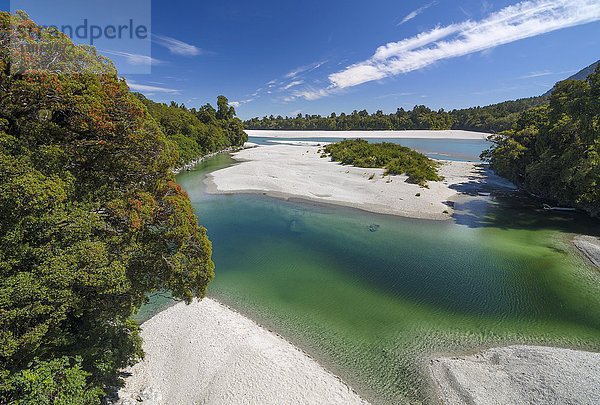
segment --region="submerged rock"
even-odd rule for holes
[[[375,232],[379,230],[380,226],[379,224],[370,224],[368,228],[370,232]]]

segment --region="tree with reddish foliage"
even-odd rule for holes
[[[54,29],[39,27],[24,14],[0,14],[0,403],[23,401],[30,403],[94,403],[109,387],[121,384],[119,370],[139,360],[143,356],[137,324],[130,317],[144,303],[148,293],[159,290],[170,290],[174,296],[189,302],[195,297],[203,297],[213,273],[210,242],[198,222],[186,193],[175,183],[170,171],[178,159],[177,147],[166,136],[140,100],[132,94],[111,63],[92,48],[73,45],[69,38]]]

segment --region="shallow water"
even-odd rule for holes
[[[232,158],[221,155],[201,164],[197,170],[179,175],[177,180],[188,192],[202,224],[207,227],[213,245],[217,276],[210,286],[209,294],[244,313],[298,345],[351,385],[367,399],[376,403],[410,403],[431,402],[433,397],[423,367],[430,355],[474,350],[481,347],[513,343],[551,344],[600,350],[600,272],[594,270],[571,249],[568,239],[571,232],[593,233],[600,224],[573,214],[548,216],[531,200],[514,196],[491,200],[462,198],[457,201],[455,222],[426,221],[379,215],[347,208],[279,200],[260,195],[211,196],[204,193],[203,179],[207,172],[232,164]]]
[[[492,143],[484,139],[475,139],[471,140],[457,139],[405,138],[370,138],[366,141],[373,143],[389,142],[405,146],[418,151],[434,159],[438,159],[456,161],[462,161],[479,162],[481,152],[490,147]],[[273,145],[281,141],[288,142],[292,141],[311,142],[338,142],[344,139],[335,137],[325,138],[288,138],[250,137],[248,141],[261,145]]]

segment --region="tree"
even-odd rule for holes
[[[14,48],[2,46],[0,52],[0,403],[44,403],[39,399],[51,391],[54,403],[85,403],[90,398],[97,398],[101,390],[120,383],[120,369],[137,361],[142,355],[138,325],[129,318],[145,300],[149,292],[166,289],[187,302],[204,295],[214,268],[211,258],[211,245],[204,228],[200,227],[186,193],[175,183],[170,171],[178,159],[177,147],[165,135],[142,102],[131,93],[110,62],[97,54],[93,48],[74,46],[68,37],[53,29],[39,27],[24,14],[0,13],[0,43],[14,42]],[[56,58],[49,58],[40,49],[57,50]]]
[[[173,102],[168,105],[163,103],[156,103],[137,93],[137,96],[147,108],[150,114],[156,120],[167,137],[176,144],[179,155],[178,166],[182,166],[204,155],[222,150],[229,147],[242,146],[247,140],[247,136],[244,131],[242,122],[234,116],[235,111],[230,109],[231,114],[230,118],[221,119],[212,105],[208,103],[202,106],[198,110],[188,109]]]
[[[434,111],[423,105],[415,106],[412,110],[406,111],[402,108],[398,108],[395,113],[387,114],[380,110],[373,114],[369,114],[365,109],[360,111],[355,110],[349,115],[332,113],[325,118],[318,115],[299,114],[295,117],[274,117],[252,118],[244,123],[246,128],[251,129],[317,130],[397,130],[420,129],[438,130],[455,129],[482,131],[497,133],[512,129],[515,125],[520,113],[530,108],[548,103],[548,96],[541,96],[500,103],[484,107],[476,107],[448,112],[443,109]]]
[[[232,119],[235,115],[235,109],[229,105],[227,97],[220,95],[217,99],[217,111],[216,115],[218,120],[227,120]]]
[[[549,104],[530,109],[520,114],[513,129],[493,138],[495,146],[484,154],[498,173],[510,179],[532,193],[554,201],[560,204],[581,208],[593,216],[600,216],[600,69],[583,81],[569,80],[557,83],[549,99]]]

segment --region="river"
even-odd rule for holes
[[[431,355],[473,351],[484,347],[515,343],[532,343],[600,350],[600,274],[575,252],[570,242],[573,233],[598,233],[600,223],[576,214],[550,214],[540,209],[538,203],[518,194],[496,198],[492,201],[458,198],[454,221],[431,221],[380,215],[349,208],[275,199],[261,195],[210,195],[205,193],[203,181],[207,173],[236,163],[224,153],[203,162],[193,171],[180,174],[176,179],[188,192],[201,224],[206,227],[213,243],[216,278],[209,286],[209,295],[229,305],[294,343],[352,386],[365,398],[376,403],[417,403],[433,399],[424,368]],[[472,145],[467,140],[465,150],[453,154],[475,156]],[[438,153],[457,150],[454,144],[437,147]]]

